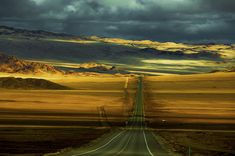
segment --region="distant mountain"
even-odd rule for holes
[[[153,48],[145,48],[141,49],[141,50],[148,53],[154,53],[160,57],[169,57],[190,59],[204,58],[205,59],[215,59],[219,60],[221,55],[219,53],[208,51],[201,51],[193,53],[185,53],[184,49],[179,49],[173,52],[172,51],[162,50],[160,51]]]
[[[40,63],[32,62],[21,60],[13,56],[10,56],[3,54],[0,53],[0,72],[13,73],[31,74],[46,74],[44,73],[51,74],[63,74],[63,71],[59,70],[52,66]]]
[[[224,72],[235,72],[235,67],[230,67],[225,70],[213,70],[208,73],[211,73]]]
[[[105,71],[109,70],[113,70],[116,68],[114,66],[110,66],[103,64],[91,62],[89,63],[83,63],[78,65],[77,68],[80,69],[88,69],[101,70]]]
[[[82,73],[87,72],[101,73],[114,74],[120,73],[123,74],[128,74],[128,72],[123,71],[119,70],[114,66],[96,63],[84,63],[71,67],[57,67],[50,65],[44,63],[27,61],[20,59],[19,59],[14,56],[10,56],[3,54],[0,53],[0,72],[9,73],[33,74],[37,75],[38,74],[53,74],[70,75],[68,74],[77,75],[82,75]]]
[[[19,29],[6,26],[0,26],[0,35],[16,36],[21,37],[28,37],[39,38],[56,37],[72,37],[72,35],[65,34],[61,33],[57,33],[51,32],[40,30],[31,30]]]
[[[78,64],[81,64],[89,62],[95,62],[99,64],[104,64],[115,65],[116,69],[114,70],[108,70],[108,73],[115,73],[117,69],[133,73],[156,74],[188,74],[209,72],[213,70],[223,70],[235,63],[235,44],[198,44],[198,45],[168,42],[161,42],[146,40],[128,40],[116,38],[103,38],[94,36],[88,37],[82,37],[53,33],[42,31],[36,31],[17,29],[6,27],[2,27],[0,30],[0,51],[6,54],[15,56],[29,60],[37,60],[41,61],[46,60],[51,60],[55,62]],[[87,69],[82,67],[70,70],[78,72],[82,72],[86,71],[91,72],[104,72],[106,67],[98,67]],[[69,68],[60,67],[58,69],[69,70]]]
[[[62,90],[67,90],[71,89],[71,88],[60,85],[47,80],[41,79],[36,79],[30,78],[24,79],[20,78],[8,77],[3,77],[1,78],[0,79],[0,88],[11,89],[45,89]]]
[[[85,63],[79,64],[75,66],[68,68],[70,67],[57,67],[60,69],[67,71],[68,74],[70,72],[68,71],[79,72],[79,73],[86,72],[103,73],[110,74],[129,74],[131,73],[124,70],[119,69],[115,66],[108,65],[99,63],[91,62],[87,63]]]

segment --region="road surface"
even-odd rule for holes
[[[144,118],[143,94],[143,88],[142,77],[140,77],[138,81],[138,86],[136,98],[136,102],[132,117],[130,118],[126,127],[110,134],[100,141],[93,146],[85,147],[64,152],[55,154],[61,156],[118,156],[116,155],[123,156],[165,156],[169,155],[167,151],[162,148],[162,147],[155,138],[154,134],[146,128]]]

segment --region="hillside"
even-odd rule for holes
[[[208,57],[213,56],[218,58],[221,57],[221,58],[234,59],[235,57],[235,46],[232,44],[204,44],[197,44],[197,45],[181,43],[167,42],[164,43],[155,41],[145,40],[128,40],[116,38],[102,38],[94,36],[93,36],[88,38],[88,39],[101,42],[108,43],[123,45],[140,48],[141,49],[154,50],[159,51],[166,52],[173,55],[177,53],[181,55],[182,56],[184,54],[189,56]],[[171,53],[174,52],[176,52],[175,53]]]
[[[65,34],[59,33],[50,32],[41,30],[29,30],[14,28],[6,26],[0,26],[0,35],[13,36],[18,37],[33,38],[31,37],[36,38],[40,38],[57,37],[72,37],[72,35]]]
[[[13,56],[10,56],[3,54],[0,53],[0,72],[13,73],[31,74],[41,74],[45,73],[56,74],[62,74],[63,72],[55,68],[55,67],[40,63],[32,62],[21,60]]]
[[[219,70],[225,70],[234,66],[235,64],[235,49],[233,44],[229,45],[219,44],[211,44],[191,45],[183,43],[179,43],[167,42],[163,43],[159,42],[146,40],[142,41],[129,40],[114,38],[84,37],[60,35],[48,32],[43,35],[37,31],[25,30],[21,30],[8,27],[4,29],[4,33],[0,33],[0,51],[8,55],[16,56],[24,59],[31,60],[47,61],[50,65],[58,67],[64,70],[71,70],[66,64],[70,63],[73,64],[81,64],[89,62],[94,62],[98,64],[103,64],[112,66],[115,65],[116,69],[121,69],[126,72],[147,74],[154,75],[177,74],[183,74],[204,73]],[[84,70],[76,68],[72,69],[72,70],[80,72]],[[30,36],[31,33],[33,33],[33,37]],[[87,71],[96,71],[92,69]],[[5,33],[9,31],[12,33]],[[57,66],[59,61],[60,65]],[[53,64],[56,62],[57,65]],[[21,32],[19,36],[19,31]]]
[[[87,62],[89,63],[73,64],[59,64],[59,65],[55,63],[53,64],[52,62],[52,65],[56,66],[60,69],[61,69],[68,72],[65,73],[68,74],[72,72],[73,76],[75,74],[87,72],[97,73],[115,74],[128,74],[130,73],[124,70],[120,69],[119,70],[116,66],[112,65],[108,65],[99,63],[91,62]],[[50,65],[50,62],[49,63]]]
[[[24,79],[20,78],[8,77],[2,77],[4,78],[0,78],[0,88],[9,89],[45,89],[62,90],[66,90],[71,88],[67,87],[66,87],[50,81],[42,79],[36,79],[30,78]]]
[[[29,74],[37,75],[44,74],[49,74],[70,75],[83,75],[81,74],[86,73],[88,74],[92,72],[95,73],[100,73],[115,74],[119,73],[124,74],[129,73],[118,69],[114,66],[97,63],[92,62],[88,63],[77,64],[65,63],[52,63],[44,61],[27,61],[20,59],[17,58],[13,56],[10,56],[3,54],[0,53],[0,72],[7,73]]]

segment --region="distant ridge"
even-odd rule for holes
[[[20,59],[19,59],[14,56],[10,56],[0,53],[0,72],[7,73],[31,74],[35,75],[39,74],[50,74],[71,75],[81,75],[86,72],[89,73],[100,73],[115,74],[119,73],[123,74],[127,74],[128,73],[117,69],[115,68],[117,67],[103,64],[95,63],[94,62],[78,64],[78,65],[72,68],[54,67],[54,66],[39,62],[35,62],[27,61]]]
[[[13,56],[10,56],[0,53],[0,72],[13,73],[31,74],[46,74],[44,73],[51,74],[62,74],[64,73],[60,70],[55,68],[55,67],[48,65],[40,63],[34,62],[32,62],[21,60]]]
[[[64,37],[60,34],[43,31],[35,31],[2,27],[0,30],[0,51],[8,55],[11,55],[26,59],[41,61],[41,62],[50,60],[54,61],[47,63],[64,71],[65,71],[65,74],[74,74],[72,75],[99,73],[118,74],[122,74],[130,73],[137,74],[141,73],[146,74],[160,75],[165,74],[182,74],[205,73],[217,70],[225,70],[234,65],[235,53],[235,44],[216,44],[212,43],[200,44],[192,44],[168,42],[160,42],[148,40],[129,40],[117,38],[109,38],[93,36],[87,37],[71,36]],[[93,62],[97,64],[92,67],[91,65],[87,68],[83,66],[79,67],[79,64],[87,63],[89,62]],[[108,64],[116,68],[107,68]],[[106,66],[98,65],[99,64],[105,64]]]
[[[41,79],[36,79],[30,78],[24,79],[20,78],[8,77],[4,77],[0,78],[0,88],[11,89],[45,89],[62,90],[67,90],[71,89],[71,88],[64,86],[58,84],[47,80]]]
[[[31,37],[40,38],[57,37],[71,37],[74,35],[71,35],[63,33],[59,33],[46,31],[42,30],[30,30],[15,28],[10,27],[6,26],[0,26],[0,35],[9,35],[7,36],[11,35],[14,36]]]

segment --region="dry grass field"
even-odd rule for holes
[[[179,76],[171,76],[149,77],[145,77],[145,97],[146,103],[145,107],[146,115],[150,122],[157,122],[165,124],[165,125],[173,123],[188,124],[186,123],[224,124],[235,124],[235,73],[224,73],[202,74]]]
[[[156,133],[165,139],[165,143],[173,150],[178,153],[184,155],[188,155],[189,147],[192,155],[231,155],[235,154],[235,101],[235,73],[213,73],[209,74],[183,75],[162,76],[156,77],[145,77],[145,111],[146,119],[150,127],[157,129]]]
[[[190,130],[181,131],[183,130],[171,131],[161,130],[154,132],[159,136],[160,136],[164,139],[165,143],[169,148],[170,149],[176,153],[178,153],[181,155],[189,155],[189,151],[190,149],[190,154],[194,156],[226,156],[234,155],[235,153],[235,132],[223,131],[200,131]]]
[[[21,153],[33,155],[39,155],[43,153],[52,152],[64,148],[72,146],[79,146],[92,140],[109,131],[111,126],[123,125],[125,120],[129,117],[129,114],[132,110],[133,102],[136,86],[136,82],[135,78],[129,78],[127,91],[123,90],[127,79],[124,77],[117,77],[112,76],[108,77],[95,77],[59,78],[46,78],[53,81],[73,88],[75,90],[11,90],[1,89],[0,100],[0,155],[7,155],[6,153],[14,154]],[[51,147],[46,148],[49,144]]]

